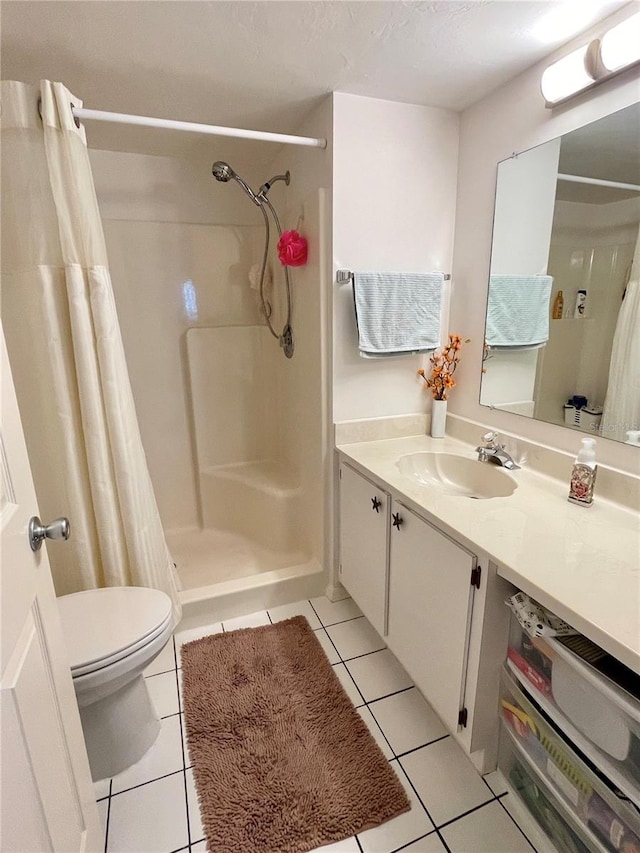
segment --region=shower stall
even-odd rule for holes
[[[214,160],[222,146],[209,142],[206,153],[176,156],[91,149],[90,156],[106,240],[117,309],[144,448],[168,545],[177,569],[185,615],[197,618],[205,611],[219,620],[240,603],[257,608],[296,597],[321,594],[326,585],[324,489],[328,427],[324,334],[326,261],[330,249],[318,152],[281,150],[275,159],[266,160],[265,145],[226,142],[224,152],[243,178],[226,162]],[[281,228],[303,232],[310,242],[309,264],[289,271],[277,261],[276,244]],[[271,220],[269,252],[265,251],[265,225]]]

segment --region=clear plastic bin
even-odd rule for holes
[[[604,774],[640,807],[640,702],[626,690],[604,675],[556,639],[530,638],[512,614],[507,664],[515,677],[549,717]],[[577,650],[582,646],[588,659],[603,661],[606,654],[584,638],[576,637],[568,640]],[[611,671],[629,679],[632,688],[635,675],[624,672],[624,668],[612,659]]]
[[[526,792],[527,779],[523,777],[521,789],[514,783],[514,766],[519,763],[549,803],[588,850],[633,853],[640,850],[640,812],[631,802],[606,783],[585,760],[583,756],[555,730],[521,688],[511,672],[505,668],[502,675],[500,711],[501,715],[501,731],[499,765],[502,772],[541,826],[548,832],[544,820],[531,806],[533,794]],[[551,838],[562,853],[572,846],[562,846],[562,836],[557,834]]]

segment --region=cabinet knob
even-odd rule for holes
[[[382,504],[378,497],[374,496],[371,500],[372,504],[372,508],[377,514]]]
[[[392,521],[393,526],[397,528],[399,530],[401,525],[404,523],[403,519],[400,514],[401,513],[393,513],[393,523]]]

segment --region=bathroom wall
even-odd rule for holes
[[[473,340],[463,352],[463,358],[457,374],[458,386],[448,402],[451,411],[496,429],[512,432],[567,451],[574,451],[579,440],[575,432],[505,412],[491,410],[479,405],[480,368],[484,335],[484,321],[489,271],[497,163],[517,151],[526,150],[638,101],[637,71],[626,72],[553,111],[545,109],[540,90],[540,78],[544,68],[553,60],[553,56],[534,66],[461,114],[460,143],[451,316],[451,328],[461,328]],[[638,450],[612,441],[601,440],[597,454],[600,461],[636,473],[640,467]],[[632,13],[628,8],[613,16],[574,43],[576,48]],[[569,43],[561,53],[572,49]]]
[[[459,115],[451,111],[334,92],[333,256],[335,269],[390,271],[451,271],[455,211]],[[425,357],[407,356],[379,361],[359,357],[351,285],[333,286],[333,421],[422,412],[428,410],[431,401],[416,377],[416,370],[425,364]],[[448,326],[445,309],[441,330],[464,331],[463,327]],[[445,306],[450,287],[445,286]]]
[[[261,216],[235,183],[221,184],[211,178],[211,158],[189,160],[91,149],[90,156],[104,228],[117,307],[142,438],[163,524],[169,530],[196,527],[199,521],[191,407],[185,339],[186,331],[193,326],[247,325],[261,322],[256,294],[249,285],[248,270],[259,258]],[[236,360],[232,346],[225,353],[229,369]],[[264,181],[265,168],[256,156],[255,170]],[[256,174],[246,175],[253,183]]]

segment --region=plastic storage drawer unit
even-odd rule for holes
[[[638,853],[640,849],[640,812],[631,802],[607,784],[600,776],[545,718],[541,712],[527,696],[509,670],[505,669],[502,674],[501,697],[501,728],[499,768],[528,808],[563,853],[565,849],[581,851],[580,843],[591,851],[617,853]],[[550,831],[548,818],[549,808],[556,811],[562,825],[566,825],[569,839],[575,835],[579,841],[572,847],[554,823],[555,831]],[[545,799],[538,800],[531,793],[531,782]],[[518,784],[518,774],[523,771],[526,777]],[[519,764],[522,770],[513,770]],[[544,804],[536,809],[535,804]]]
[[[579,636],[567,638],[566,642],[621,679],[628,689],[624,689],[558,640],[530,638],[512,614],[508,654],[508,667],[543,710],[609,778],[640,806],[640,702],[628,690],[638,690],[640,679],[589,641]]]

